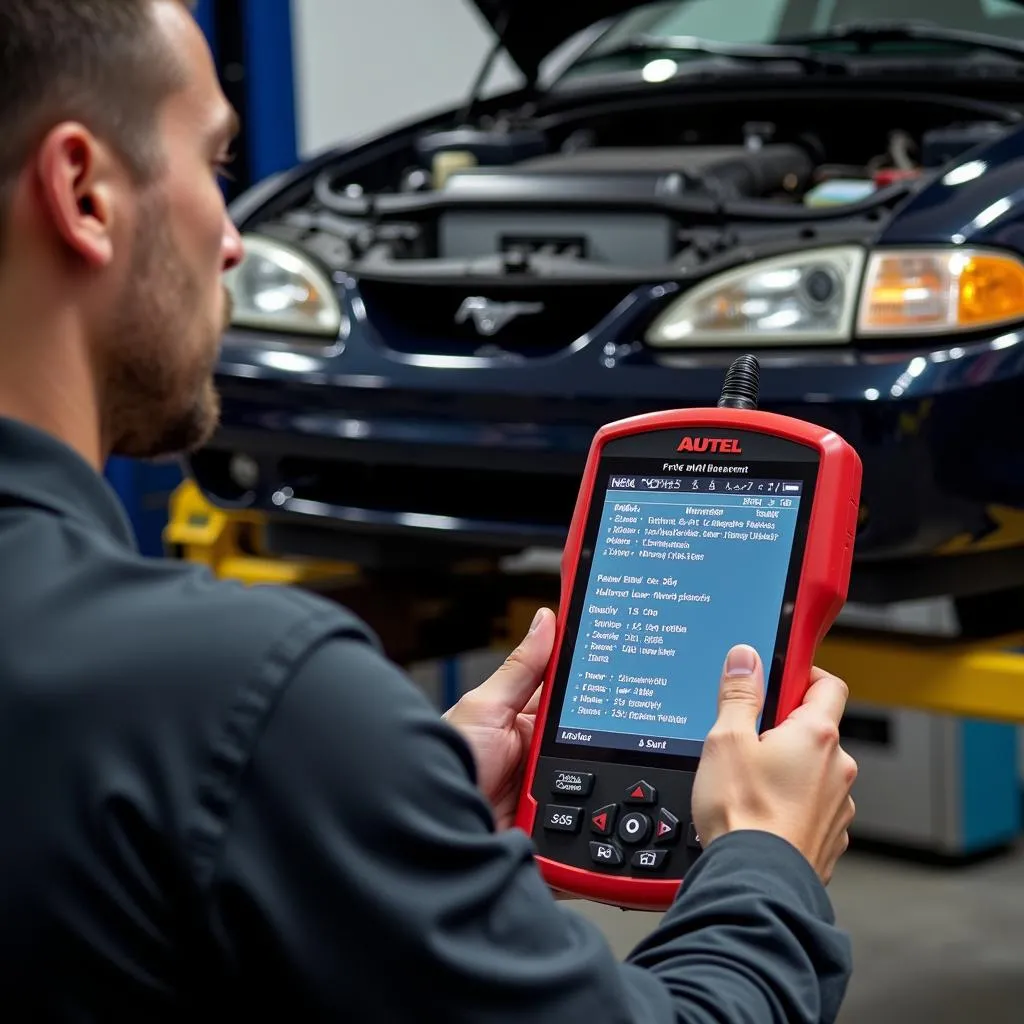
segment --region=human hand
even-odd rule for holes
[[[479,787],[492,806],[497,829],[502,830],[511,827],[514,821],[526,759],[533,736],[543,675],[553,649],[555,634],[555,618],[552,610],[541,608],[527,635],[495,673],[479,686],[466,694],[443,717],[462,734],[472,750],[477,767]]]
[[[789,842],[804,855],[826,886],[849,842],[848,829],[856,813],[851,792],[857,773],[857,763],[841,748],[838,727],[849,697],[845,682],[815,667],[804,702],[783,722],[759,736],[756,725],[764,702],[764,678],[762,661],[753,649],[742,645],[731,650],[721,677],[718,718],[708,736],[693,789],[692,810],[695,827],[705,848],[726,833],[748,829],[772,832]]]

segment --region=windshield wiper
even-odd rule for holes
[[[613,48],[584,54],[573,64],[574,68],[608,58],[636,53],[651,54],[662,52],[715,56],[741,61],[766,62],[795,62],[806,70],[845,73],[848,66],[843,59],[819,55],[802,45],[722,43],[693,36],[664,37],[653,35],[639,35]]]
[[[825,32],[793,35],[779,39],[779,43],[786,45],[806,46],[824,42],[852,42],[858,45],[861,52],[868,52],[878,43],[897,42],[949,43],[968,49],[979,49],[1024,60],[1024,42],[1006,39],[995,35],[958,30],[912,21],[853,23],[838,26]]]

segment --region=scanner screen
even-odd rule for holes
[[[762,658],[767,679],[777,646],[783,606],[798,564],[793,552],[808,484],[798,475],[733,477],[610,471],[595,496],[590,525],[591,554],[579,580],[572,648],[553,740],[560,745],[699,757],[707,734],[716,719],[720,679],[726,654],[738,642],[754,646]]]

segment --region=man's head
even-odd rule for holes
[[[42,287],[80,335],[98,403],[103,447],[112,453],[149,457],[183,451],[203,443],[215,427],[219,410],[212,375],[229,308],[221,273],[241,260],[241,242],[228,218],[218,180],[236,129],[233,113],[220,88],[209,50],[185,0],[20,0],[0,5],[0,191],[0,293],[11,306],[25,290],[3,287],[29,271],[36,302]]]

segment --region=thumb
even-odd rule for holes
[[[479,695],[504,706],[515,713],[522,712],[536,692],[552,653],[555,635],[555,615],[550,609],[540,608],[527,634],[499,668],[479,688]]]
[[[764,683],[762,662],[756,651],[748,645],[737,645],[730,650],[724,666],[720,682],[717,725],[738,732],[756,732],[758,718],[764,705]]]

